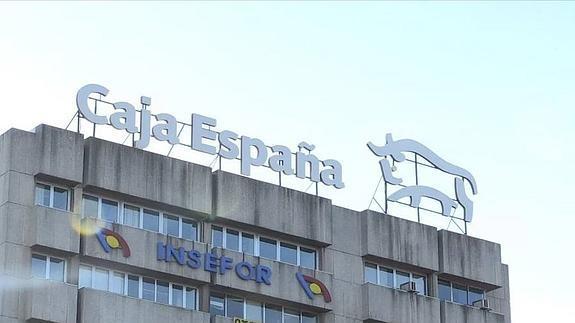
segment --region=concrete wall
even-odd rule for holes
[[[91,137],[85,140],[84,175],[84,185],[128,195],[147,200],[181,208],[205,214],[210,214],[212,207],[212,191],[211,168],[190,163],[180,160]]]
[[[258,181],[253,179],[217,170],[214,174],[214,215],[219,218],[262,228],[314,241],[320,244],[329,245],[332,241],[331,204],[330,200],[272,184]]]
[[[441,322],[444,323],[458,322],[473,323],[504,323],[505,320],[503,315],[485,310],[469,306],[464,306],[448,302],[441,302]]]
[[[210,322],[210,317],[208,313],[189,310],[173,306],[160,304],[141,299],[137,299],[108,292],[91,289],[83,288],[79,290],[79,318],[78,323],[99,323],[122,322],[156,323],[161,322]]]

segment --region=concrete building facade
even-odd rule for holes
[[[164,156],[41,124],[32,132],[12,129],[0,136],[0,323],[33,322],[99,323],[122,322],[278,322],[497,323],[511,323],[508,267],[501,262],[501,248],[498,244],[369,210],[360,212],[336,206],[328,199]]]

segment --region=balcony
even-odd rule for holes
[[[29,280],[30,286],[23,289],[22,293],[24,297],[23,305],[24,307],[24,318],[26,321],[39,322],[76,323],[77,295],[78,293],[77,286],[63,283],[44,280],[35,280]]]
[[[503,315],[474,307],[447,302],[441,302],[440,308],[441,316],[441,322],[444,323],[458,322],[475,323],[505,323],[505,318]]]
[[[363,290],[363,317],[364,321],[373,322],[414,323],[440,323],[440,302],[438,299],[416,294],[367,283],[362,286]],[[451,322],[465,322],[463,321],[448,321]]]

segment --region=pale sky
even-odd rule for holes
[[[202,3],[0,3],[0,132],[13,127],[29,130],[42,122],[64,128],[75,111],[75,92],[86,83],[98,83],[110,88],[110,99],[138,104],[140,95],[152,96],[152,111],[170,113],[187,122],[193,112],[218,119],[218,127],[261,139],[268,143],[295,147],[302,140],[315,144],[317,157],[338,159],[343,165],[345,189],[322,191],[334,204],[358,210],[366,209],[380,174],[377,161],[364,144],[369,141],[383,144],[386,134],[418,140],[452,162],[473,172],[480,192],[474,197],[476,212],[469,234],[501,243],[503,260],[510,265],[513,322],[568,322],[575,316],[571,298],[575,285],[570,273],[575,266],[573,251],[575,244],[572,188],[575,147],[575,2],[487,2],[392,2]]]

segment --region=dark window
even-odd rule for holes
[[[246,304],[246,319],[255,321],[260,322],[262,321],[262,313],[263,315],[262,307],[261,303],[249,301],[247,301]]]
[[[377,279],[377,266],[373,264],[365,263],[364,268],[364,278],[365,282],[369,283],[378,284]]]
[[[387,286],[385,287],[393,288],[394,286],[393,270],[387,268],[381,267],[379,268],[380,278],[379,276],[380,281],[380,285]]]
[[[314,250],[303,248],[300,247],[300,266],[307,268],[314,269],[316,269],[316,253]]]
[[[68,198],[69,192],[67,189],[60,188],[58,187],[54,187],[53,206],[55,208],[62,210],[68,211],[69,207],[68,206],[69,196]]]
[[[50,207],[50,186],[48,185],[37,183],[36,186],[35,198],[36,204],[48,207]]]
[[[124,218],[123,223],[130,226],[134,227],[139,228],[140,224],[140,208],[138,207],[133,206],[124,204]]]
[[[282,308],[278,306],[269,305],[265,305],[265,322],[268,323],[282,323]]]
[[[171,304],[176,306],[183,307],[184,305],[183,299],[184,291],[183,286],[174,284],[172,286],[172,302]]]
[[[210,309],[209,311],[211,316],[219,315],[221,316],[225,316],[225,307],[224,302],[225,302],[224,298],[219,296],[211,295],[210,298]]]
[[[276,260],[277,258],[277,248],[276,241],[271,239],[264,238],[260,238],[260,256],[263,257],[270,259]]]
[[[164,304],[169,304],[169,282],[161,281],[157,281],[156,288],[156,302]]]
[[[144,209],[143,214],[143,229],[150,230],[150,231],[159,232],[159,213],[155,211]]]
[[[223,247],[223,229],[220,227],[212,226],[211,233],[212,231],[212,245],[215,247]]]
[[[410,282],[410,277],[409,273],[402,272],[398,271],[396,271],[396,288],[400,288],[405,284]]]
[[[317,323],[316,316],[312,314],[303,313],[302,316],[302,323]]]
[[[440,300],[449,301],[451,301],[451,285],[449,282],[445,281],[439,280],[439,288],[438,292]]]
[[[468,304],[470,305],[474,305],[474,303],[480,301],[484,299],[484,291],[479,289],[471,288],[469,288],[469,294],[468,296],[469,300]]]
[[[155,299],[155,280],[153,279],[144,277],[142,280],[142,298],[146,300],[154,301]]]
[[[453,284],[453,289],[452,287],[453,293],[453,302],[461,304],[467,304],[467,291],[465,286],[464,286]]]
[[[284,323],[300,323],[300,313],[297,311],[296,311],[285,309],[284,312]]]
[[[164,214],[163,221],[164,233],[172,236],[179,237],[179,218],[175,216],[167,215],[169,214]]]
[[[64,260],[56,258],[51,257],[50,260],[50,279],[64,282],[64,264],[65,264]]]
[[[415,282],[416,287],[416,291],[421,294],[424,295],[426,294],[426,277],[414,274],[413,273],[412,279],[413,277],[413,282]]]
[[[252,255],[254,255],[255,254],[254,249],[254,236],[250,234],[242,233],[242,252]]]
[[[196,222],[192,220],[183,218],[182,221],[182,238],[196,241],[197,239],[197,222]]]
[[[228,249],[232,250],[239,251],[239,232],[234,230],[227,229],[226,232],[226,244],[225,248]]]
[[[98,198],[93,196],[83,194],[83,217],[88,217],[97,218],[98,216]]]
[[[115,222],[117,221],[118,213],[118,204],[117,202],[104,199],[102,199],[102,203],[101,218],[105,221],[111,222]]]
[[[280,246],[280,261],[288,263],[295,265],[297,265],[297,246],[288,244],[281,241]]]
[[[244,316],[244,301],[245,300],[236,298],[228,297],[227,300],[227,317],[234,318],[243,318]]]
[[[186,308],[189,309],[196,309],[196,290],[192,288],[188,287],[186,287]]]
[[[40,255],[32,255],[31,267],[32,271],[32,275],[33,277],[45,279],[46,278],[47,262],[47,257]]]
[[[127,290],[128,296],[139,298],[139,277],[137,276],[132,275],[128,275],[128,286]]]

